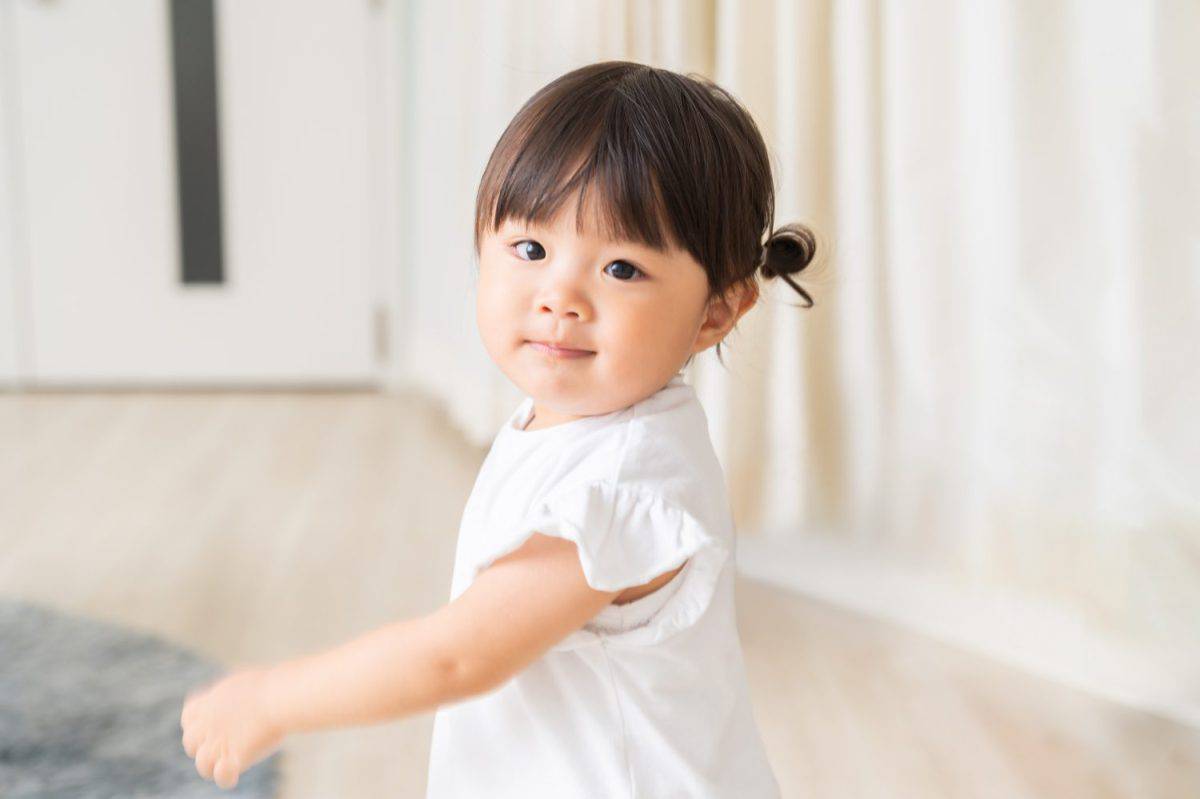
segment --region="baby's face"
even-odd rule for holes
[[[642,245],[610,241],[590,228],[581,235],[575,231],[575,206],[568,200],[550,225],[529,227],[512,219],[481,239],[476,309],[478,326],[487,352],[511,381],[534,400],[538,427],[618,410],[653,394],[677,374],[692,353],[707,347],[698,335],[706,316],[708,285],[704,268],[684,251],[659,252]],[[539,341],[587,351],[575,356],[546,350]]]

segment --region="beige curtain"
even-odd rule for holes
[[[474,330],[470,223],[474,188],[489,151],[511,114],[537,87],[569,68],[604,58],[625,58],[712,76],[744,99],[767,137],[778,179],[777,224],[799,219],[815,227],[826,249],[806,281],[817,305],[805,311],[787,286],[775,284],[729,339],[726,372],[710,352],[693,367],[728,477],[742,536],[770,547],[809,538],[867,548],[971,587],[989,586],[1051,603],[1096,629],[1200,663],[1200,307],[1200,5],[1186,2],[1101,3],[982,0],[977,2],[546,2],[413,2],[404,21],[404,213],[399,234],[403,305],[395,383],[418,386],[440,397],[467,436],[483,445],[520,398],[488,360]]]

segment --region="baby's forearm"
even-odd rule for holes
[[[456,683],[457,665],[429,615],[400,621],[376,629],[333,649],[284,662],[270,668],[266,699],[270,715],[285,733],[378,723],[430,710],[446,702],[463,698]]]

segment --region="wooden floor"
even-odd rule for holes
[[[37,600],[165,635],[230,665],[274,661],[330,646],[393,619],[429,612],[447,600],[458,520],[484,453],[462,443],[432,403],[420,397],[366,394],[52,393],[0,395],[0,594]],[[1200,796],[1200,732],[1124,709],[876,621],[742,579],[737,584],[738,615],[758,718],[785,797],[905,797],[1188,798]],[[286,741],[283,798],[288,799],[423,797],[432,713],[372,727],[304,734]]]

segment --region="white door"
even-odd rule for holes
[[[0,0],[4,30],[0,120],[7,126],[5,162],[17,172],[0,207],[10,233],[0,244],[0,275],[10,342],[0,362],[28,384],[373,383],[377,375],[372,331],[374,283],[370,229],[371,181],[368,41],[375,18],[367,0],[324,2],[288,0],[226,0],[215,5],[215,55],[224,282],[203,284],[182,282],[170,4],[165,0]]]

